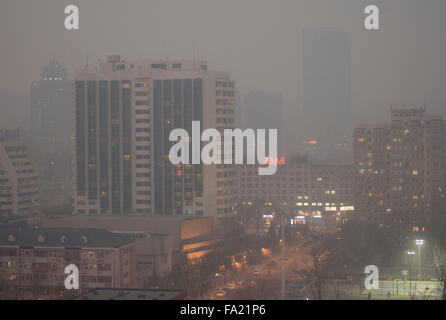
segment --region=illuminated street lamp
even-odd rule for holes
[[[418,277],[420,281],[421,278],[421,247],[424,243],[424,240],[420,239],[416,239],[416,243],[418,246],[419,262],[419,268]]]
[[[406,251],[407,255],[414,256],[416,253],[416,251],[414,250],[408,250]],[[409,266],[410,270],[412,268],[410,264],[410,268]],[[411,277],[412,275],[412,270],[411,272]]]

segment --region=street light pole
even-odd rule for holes
[[[419,249],[419,259],[418,259],[419,265],[418,272],[419,270],[418,275],[420,281],[421,279],[421,246],[420,244],[418,245]]]
[[[418,280],[421,280],[421,247],[424,243],[424,240],[420,239],[417,239],[416,242],[417,246],[418,245],[419,265],[418,272],[419,270],[418,275]]]
[[[285,248],[284,229],[284,218],[282,215],[282,226],[281,230],[282,236],[282,258],[281,256],[282,264],[282,300],[285,300]]]

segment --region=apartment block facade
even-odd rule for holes
[[[39,181],[37,172],[33,162],[28,156],[27,149],[21,139],[20,132],[17,128],[16,130],[0,130],[0,215],[10,216],[12,215],[21,216],[33,214],[37,213],[39,209],[39,193],[38,189]]]
[[[0,233],[0,297],[8,299],[57,299],[96,288],[135,288],[136,266],[135,243],[130,238],[99,229],[47,228],[35,228],[24,226],[0,226]],[[79,272],[79,290],[66,290],[64,283],[66,277],[65,268],[71,264],[77,265]]]
[[[384,220],[389,219],[395,222],[404,220],[416,223],[420,219],[431,213],[433,208],[445,195],[445,124],[442,117],[427,115],[425,107],[408,109],[391,109],[392,122],[388,124],[376,125],[357,126],[354,133],[355,189],[355,195],[357,212],[367,220]]]

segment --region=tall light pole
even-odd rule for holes
[[[413,260],[411,259],[409,263],[410,275],[410,277],[414,278],[413,277],[413,266],[412,268],[413,264]],[[412,256],[416,254],[416,251],[414,250],[408,250],[407,253],[408,255],[412,255]]]
[[[416,243],[418,246],[419,265],[418,279],[421,280],[421,247],[424,243],[424,240],[420,239],[416,239]]]
[[[282,248],[282,255],[281,259],[282,265],[282,300],[285,300],[285,246],[284,229],[285,219],[283,215],[282,216],[281,229],[282,237],[281,235],[282,241],[281,240]]]
[[[409,273],[410,285],[410,294],[412,297],[412,286],[413,274],[412,270],[413,272],[413,266],[412,268],[413,263],[410,263],[413,261],[410,261],[409,264],[409,271],[410,269]],[[413,255],[411,256],[415,255],[415,250],[408,250],[407,253],[409,255]]]

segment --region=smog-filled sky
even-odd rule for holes
[[[243,94],[251,90],[264,90],[283,93],[284,113],[288,135],[292,135],[302,102],[302,32],[304,28],[334,27],[350,34],[352,82],[351,103],[355,122],[387,122],[390,104],[400,105],[427,104],[429,112],[446,114],[446,92],[445,88],[446,68],[446,21],[444,17],[446,2],[442,0],[336,0],[224,0],[131,0],[127,1],[105,0],[76,0],[68,1],[46,0],[33,1],[23,0],[7,0],[0,3],[0,40],[1,60],[0,91],[29,92],[31,81],[39,79],[42,67],[55,57],[71,73],[85,65],[87,55],[90,67],[96,67],[98,59],[103,59],[109,54],[120,54],[123,59],[169,58],[189,59],[195,57],[207,60],[210,69],[229,71]],[[365,30],[364,25],[364,8],[371,3],[380,8],[380,30]],[[64,7],[70,4],[79,6],[80,30],[66,30],[64,26]],[[1,99],[1,126],[14,125],[21,117],[8,118],[16,108],[8,107],[7,99]]]

